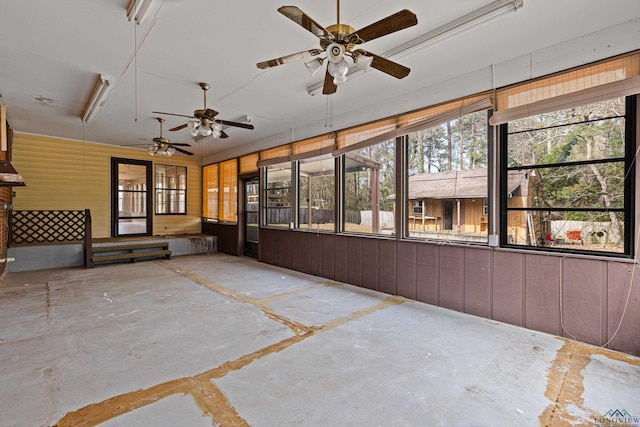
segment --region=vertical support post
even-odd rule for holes
[[[311,184],[312,176],[308,174],[307,181],[307,191],[307,208],[308,210],[307,215],[308,229],[311,230],[313,226],[312,209],[312,203],[313,205],[312,197]]]
[[[92,259],[92,222],[91,218],[90,209],[85,209],[84,240],[85,266],[85,268],[94,268],[95,266]]]
[[[379,170],[376,168],[372,168],[370,176],[371,176],[372,214],[372,233],[379,233],[380,229],[379,218],[380,207],[379,206]]]

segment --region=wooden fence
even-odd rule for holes
[[[266,210],[267,218],[266,224],[288,224],[292,221],[291,208],[279,208],[269,208]],[[324,224],[333,223],[335,220],[334,210],[330,209],[312,209],[312,224]],[[345,211],[345,221],[349,223],[358,224],[362,224],[362,215],[360,211],[350,211]],[[302,206],[299,210],[299,218],[298,220],[300,224],[308,224],[308,208]]]

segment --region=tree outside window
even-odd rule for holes
[[[610,253],[629,253],[627,222],[625,216],[632,202],[629,154],[627,127],[629,123],[627,117],[628,107],[634,108],[635,99],[621,97],[613,99],[513,121],[503,127],[506,150],[505,186],[503,186],[503,198],[506,202],[506,222],[504,232],[507,237],[506,244],[549,248],[555,250],[590,251]],[[527,180],[527,192],[513,192],[512,184],[518,179]],[[523,177],[514,179],[518,175]]]
[[[488,196],[488,171],[487,167],[488,149],[488,112],[484,110],[465,115],[430,128],[407,134],[408,166],[408,210],[407,227],[408,237],[452,241],[486,242],[488,237],[485,203]]]
[[[344,189],[343,196],[344,202],[343,231],[347,232],[391,235],[395,235],[395,179],[396,175],[395,162],[395,139],[345,153],[344,162]]]
[[[324,156],[303,160],[298,163],[298,228],[325,231],[335,231],[335,158],[329,154]]]

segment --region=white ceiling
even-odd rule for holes
[[[516,81],[535,75],[530,53],[551,52],[537,61],[539,73],[552,67],[573,66],[589,60],[603,58],[638,47],[638,20],[640,8],[639,0],[524,0],[524,7],[456,37],[391,59],[413,69],[407,78],[398,80],[376,70],[352,79],[333,96],[307,95],[307,87],[322,79],[310,77],[302,61],[264,70],[257,69],[255,63],[319,46],[317,38],[276,11],[284,3],[280,0],[229,1],[213,0],[156,0],[142,25],[129,22],[126,15],[129,0],[0,0],[0,104],[6,104],[9,122],[15,131],[116,145],[141,144],[160,134],[153,110],[189,115],[203,104],[199,82],[211,83],[206,105],[220,112],[219,119],[235,120],[244,115],[251,117],[255,130],[228,128],[229,139],[205,139],[196,143],[186,130],[167,132],[187,119],[167,115],[164,136],[175,142],[187,142],[204,163],[324,133],[330,128],[338,129],[417,108],[480,90],[490,89],[492,84]],[[399,1],[341,0],[340,21],[358,29],[405,8],[417,14],[418,25],[364,44],[364,49],[379,54],[483,6],[492,0],[403,0]],[[115,85],[106,104],[93,120],[84,125],[79,118],[100,72],[111,76]],[[332,1],[297,0],[288,4],[297,6],[325,27],[336,23],[336,4]],[[484,81],[461,88],[459,79],[498,64],[515,64],[523,57],[525,73],[514,70],[513,75],[485,76]],[[602,40],[592,34],[611,34],[612,41]]]

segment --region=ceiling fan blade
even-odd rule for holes
[[[409,10],[405,9],[380,20],[361,29],[350,34],[348,37],[349,42],[356,44],[363,43],[380,37],[412,26],[417,25],[417,16]]]
[[[329,74],[328,69],[326,70],[323,88],[323,93],[324,95],[328,95],[332,94],[336,92],[337,88],[333,81],[334,77]]]
[[[228,138],[228,134],[227,134],[223,131],[221,131],[220,134],[220,138]]]
[[[169,129],[169,131],[177,131],[183,129],[187,127],[187,126],[186,122],[185,124],[180,125],[173,128]]]
[[[217,111],[210,109],[206,109],[203,115],[211,120],[212,120],[219,114]]]
[[[299,52],[282,57],[266,61],[261,62],[256,64],[258,68],[262,69],[266,69],[280,65],[296,61],[307,58],[313,56],[319,55],[323,51],[320,49],[311,49],[311,50]]]
[[[170,143],[170,145],[175,147],[176,146],[183,146],[190,147],[191,145],[187,143]]]
[[[161,112],[154,111],[153,114],[158,114],[169,115],[181,117],[194,118],[196,118],[195,117],[187,115],[177,114],[173,113]]]
[[[180,152],[187,155],[192,156],[193,156],[193,153],[190,152],[182,149],[180,148],[174,147],[177,152]]]
[[[322,26],[316,22],[299,8],[295,6],[282,6],[277,10],[282,14],[318,37],[325,40],[333,40],[334,36]]]
[[[243,123],[237,122],[218,119],[214,121],[223,125],[236,127],[253,130],[254,126],[250,124]]]
[[[359,49],[357,52],[366,56],[373,57],[373,60],[371,66],[383,72],[399,79],[406,77],[410,72],[410,68],[404,66],[390,60],[369,52]]]

